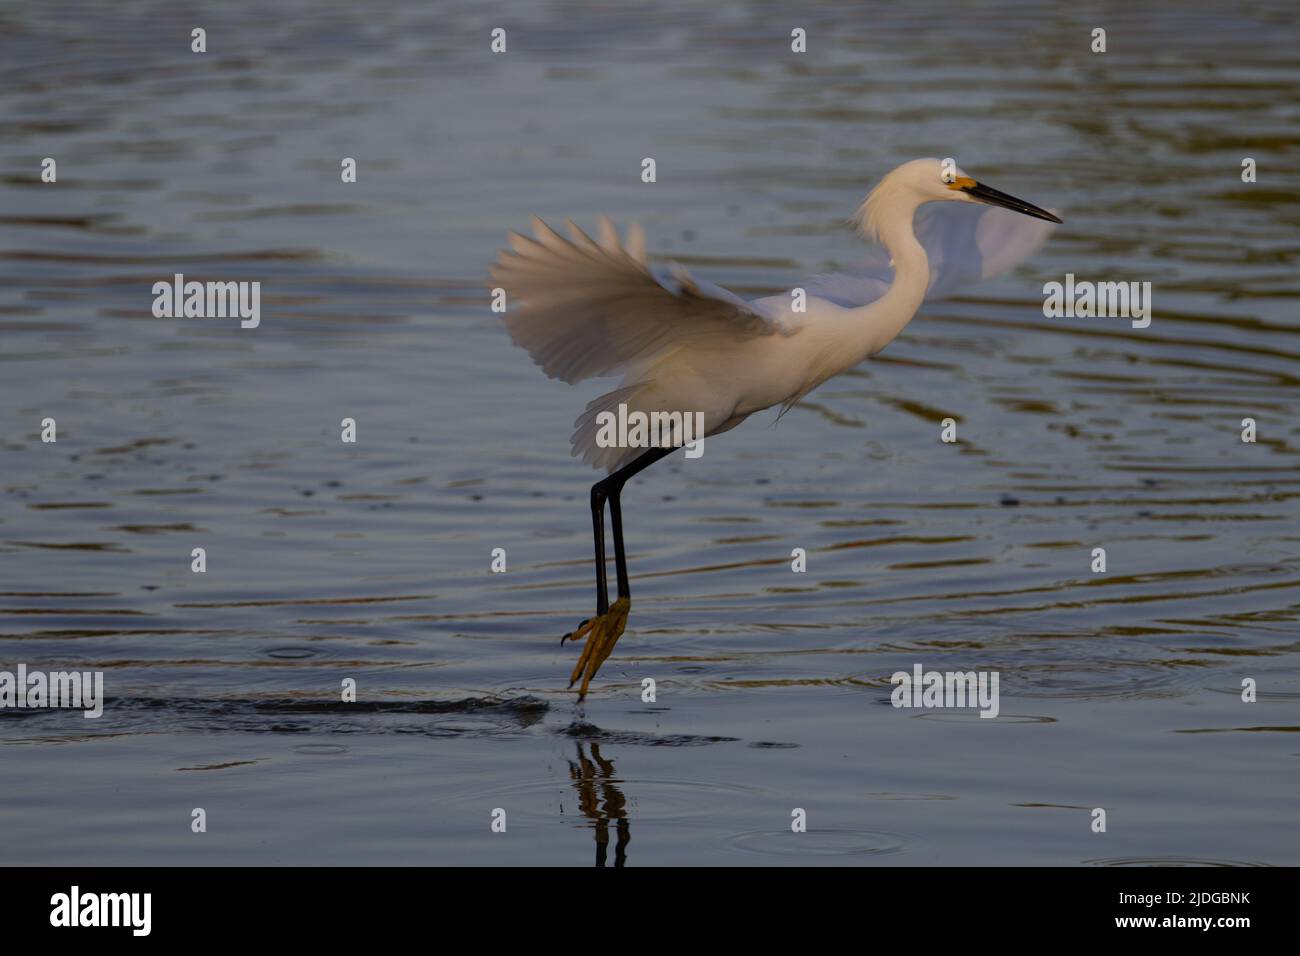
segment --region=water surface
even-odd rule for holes
[[[868,13],[848,5],[355,4],[299,2],[201,7],[137,0],[109,5],[28,4],[0,13],[0,668],[102,669],[110,701],[99,720],[53,711],[0,711],[2,863],[801,864],[1295,864],[1300,680],[1300,490],[1297,67],[1294,5],[904,5]],[[507,230],[545,219],[638,218],[654,253],[746,295],[770,294],[863,255],[845,220],[875,177],[903,160],[950,154],[982,180],[1062,212],[1068,223],[1015,274],[929,306],[882,356],[826,384],[774,424],[774,412],[646,473],[624,495],[634,598],[631,626],[580,708],[564,687],[576,652],[557,639],[591,612],[590,471],[568,457],[570,422],[601,386],[547,382],[490,313],[481,281]],[[1154,283],[1155,321],[1144,331],[1116,319],[1044,319],[1041,284],[1065,275]],[[923,668],[1000,672],[1001,717],[889,707],[889,674]],[[179,272],[192,279],[261,281],[263,323],[153,318],[151,284]],[[793,27],[809,31],[809,54],[788,53]],[[38,181],[44,156],[58,159],[58,184]],[[208,54],[189,52],[192,27],[208,30]],[[1087,49],[1096,25],[1108,28],[1109,53]],[[508,54],[487,51],[496,26],[508,29]],[[358,182],[339,182],[343,156],[358,159]],[[939,420],[951,416],[961,441],[940,443]],[[1239,181],[1244,156],[1258,160],[1259,182]],[[642,157],[656,158],[658,182],[640,183]],[[1108,573],[1090,572],[1092,548],[1107,549]],[[190,833],[192,808],[207,810],[208,833]],[[1092,808],[1108,810],[1107,833],[1090,832]],[[808,833],[790,833],[792,809],[807,810]],[[508,572],[489,573],[492,549],[506,549]],[[1242,418],[1258,422],[1258,443],[1240,442]],[[207,573],[190,572],[193,547],[207,549]],[[39,440],[44,417],[57,419],[58,443]],[[344,417],[357,421],[357,444],[338,440]],[[791,572],[791,549],[807,550],[808,572]],[[506,834],[489,832],[495,807],[508,813]],[[1258,702],[1240,701],[1243,678],[1258,682]],[[338,699],[350,676],[361,702]]]

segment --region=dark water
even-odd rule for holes
[[[0,711],[0,863],[763,863],[1296,864],[1300,677],[1300,319],[1296,12],[1293,4],[850,5],[350,4],[277,1],[272,4],[30,4],[0,12],[0,669],[102,669],[109,703],[98,721],[65,711]],[[774,426],[771,413],[645,474],[625,495],[634,595],[631,625],[582,708],[563,690],[576,652],[557,641],[592,609],[588,471],[568,457],[570,422],[599,388],[547,382],[489,312],[481,280],[507,229],[544,219],[639,218],[652,250],[743,294],[769,294],[863,254],[844,222],[874,178],[900,161],[954,155],[969,172],[1066,216],[1050,245],[1013,275],[928,307],[883,355],[819,389]],[[1116,319],[1044,319],[1041,284],[1064,276],[1152,282],[1156,317],[1145,331]],[[923,668],[1000,672],[1001,717],[888,707],[890,673]],[[187,278],[262,282],[262,323],[152,317],[153,282]],[[809,53],[789,53],[791,28],[808,30]],[[945,416],[959,421],[959,444],[937,440]],[[358,159],[358,182],[340,183],[341,157]],[[487,51],[496,26],[508,29],[508,54]],[[1108,29],[1108,53],[1088,51],[1094,26]],[[208,54],[189,51],[193,26],[208,30]],[[642,157],[657,159],[658,183],[639,182]],[[357,680],[360,703],[340,703],[340,681]],[[492,548],[507,550],[507,574],[489,573]],[[57,184],[38,181],[45,156],[58,160]],[[358,443],[339,441],[342,418],[357,420]],[[1092,548],[1107,549],[1107,573],[1090,572]],[[207,573],[190,572],[193,547],[207,549]],[[1245,156],[1258,161],[1258,183],[1239,180]],[[190,832],[192,808],[207,810],[208,832]],[[790,832],[792,809],[807,810],[808,833]],[[40,441],[43,418],[57,419],[58,443]],[[1090,832],[1092,808],[1107,809],[1107,832]],[[1241,443],[1242,418],[1257,420],[1258,442]],[[808,573],[790,571],[794,547],[807,549]],[[489,832],[494,808],[508,813],[506,834]],[[1258,682],[1258,702],[1240,700],[1243,678]],[[642,678],[657,680],[657,701],[641,702]]]

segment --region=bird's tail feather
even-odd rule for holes
[[[637,397],[647,389],[646,383],[638,383],[603,394],[589,402],[584,411],[575,421],[576,430],[571,437],[571,454],[596,468],[611,473],[634,459],[646,449],[638,447],[602,446],[597,441],[600,430],[598,418],[604,412],[609,412],[617,418],[619,405],[624,403],[630,408],[635,408],[640,404]]]

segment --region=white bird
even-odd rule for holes
[[[960,284],[1002,274],[1036,251],[1059,219],[1050,212],[983,185],[937,159],[917,159],[893,169],[868,195],[854,218],[861,234],[882,244],[888,257],[874,256],[861,273],[817,276],[805,283],[805,310],[795,311],[796,295],[786,294],[747,301],[719,287],[693,278],[680,266],[652,270],[646,257],[644,233],[633,223],[622,244],[610,220],[601,217],[596,242],[568,220],[568,240],[534,217],[535,240],[513,233],[489,273],[513,307],[504,317],[510,336],[551,377],[573,384],[592,377],[621,376],[621,386],[591,401],[576,422],[571,452],[609,474],[591,488],[597,594],[597,614],[560,640],[586,641],[568,686],[581,676],[580,699],[625,628],[631,604],[622,529],[620,492],[628,479],[672,451],[684,435],[678,432],[655,447],[609,445],[609,416],[660,413],[702,416],[704,438],[730,430],[756,412],[778,405],[788,408],[825,381],[884,349],[910,321],[926,297],[945,294]],[[604,504],[609,503],[617,577],[617,600],[608,601],[604,537]]]

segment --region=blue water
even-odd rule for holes
[[[98,721],[65,711],[0,710],[0,864],[93,863],[817,864],[1296,864],[1300,649],[1298,213],[1292,172],[1300,162],[1294,5],[909,4],[878,11],[837,4],[353,4],[300,2],[200,7],[133,0],[112,5],[47,3],[0,12],[0,668],[103,670],[108,702]],[[776,424],[771,412],[637,477],[624,497],[633,598],[630,626],[581,707],[565,688],[576,651],[558,639],[593,610],[588,485],[598,476],[569,457],[571,422],[602,385],[549,382],[506,338],[482,280],[506,233],[531,217],[640,220],[653,253],[745,295],[770,294],[864,255],[846,220],[876,177],[904,160],[950,154],[981,181],[1061,211],[1067,224],[1015,273],[926,308],[887,352],[818,389]],[[1156,317],[1145,331],[1115,319],[1044,319],[1041,286],[1065,275],[1152,282]],[[889,675],[923,668],[1000,673],[1001,716],[891,708]],[[153,282],[188,278],[262,282],[262,324],[152,317]],[[788,52],[793,27],[808,30],[808,54]],[[488,51],[491,28],[507,28],[508,53]],[[952,416],[961,441],[939,442],[939,420]],[[1108,53],[1088,50],[1096,25],[1108,28]],[[343,156],[358,159],[358,182],[339,181]],[[207,29],[208,53],[189,52],[193,27]],[[57,159],[58,183],[38,181],[45,156]],[[656,158],[657,183],[639,181],[643,157]],[[1240,182],[1244,156],[1257,159],[1258,182]],[[1260,440],[1241,443],[1242,418],[1255,418]],[[1091,573],[1093,547],[1107,549],[1107,573]],[[506,549],[507,573],[489,572],[493,548]],[[357,443],[340,442],[342,418],[357,421]],[[358,704],[340,702],[343,679],[357,681]],[[207,550],[207,572],[190,572],[192,548]],[[43,418],[57,420],[57,443],[40,441]],[[807,573],[790,571],[793,548],[808,552]]]

